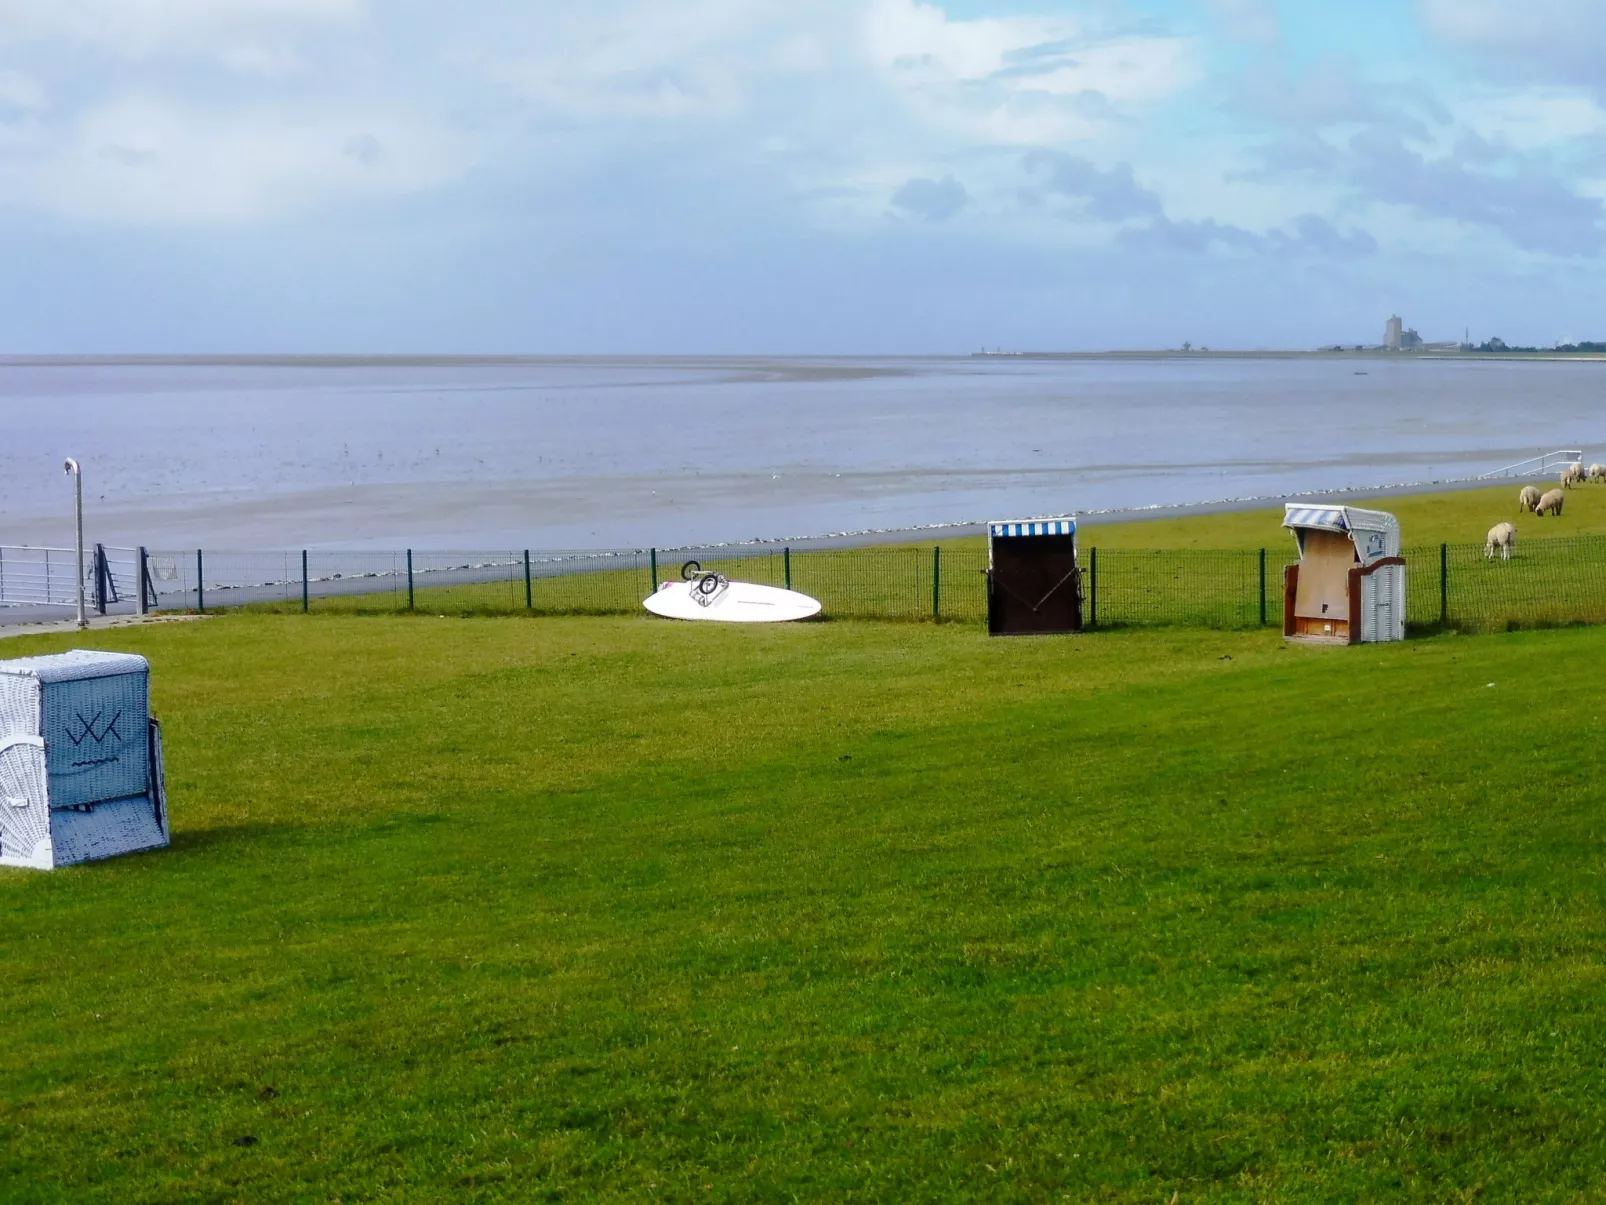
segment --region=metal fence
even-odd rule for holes
[[[762,546],[682,549],[470,552],[307,552],[152,551],[144,568],[154,606],[196,610],[233,606],[280,611],[371,613],[416,611],[438,614],[634,614],[657,582],[676,578],[687,559],[741,580],[794,588],[820,599],[826,617],[888,620],[984,622],[986,612],[986,546],[980,539],[932,546],[878,546],[842,549]],[[1416,631],[1446,628],[1472,631],[1606,621],[1606,535],[1530,540],[1508,561],[1485,559],[1483,545],[1441,545],[1407,550],[1408,622]],[[1280,624],[1286,550],[1110,550],[1091,544],[1081,553],[1086,623],[1091,628],[1182,626],[1239,629]]]
[[[87,608],[103,614],[116,610],[139,610],[141,601],[139,591],[141,550],[97,545],[86,547],[81,567],[76,564],[77,556],[74,549],[24,546],[0,546],[0,608],[40,611],[75,607],[81,572]]]

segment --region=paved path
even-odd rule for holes
[[[90,618],[87,630],[93,632],[148,624],[182,622],[210,618],[210,616],[195,614],[159,614],[143,616],[94,616]],[[78,630],[75,619],[30,622],[10,624],[0,628],[0,639],[11,637],[64,632],[70,633]]]

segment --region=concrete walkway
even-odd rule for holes
[[[95,632],[149,624],[183,622],[211,618],[212,616],[197,614],[157,614],[144,616],[90,616],[86,631]],[[11,624],[0,628],[0,639],[12,637],[66,632],[70,633],[79,631],[75,619]]]

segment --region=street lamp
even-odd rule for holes
[[[81,471],[78,463],[75,459],[69,458],[64,461],[64,471],[73,476],[75,487],[76,547],[76,576],[77,582],[76,595],[77,625],[81,630],[87,627],[85,603],[84,575],[83,501]]]

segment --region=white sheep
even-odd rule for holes
[[[1587,477],[1589,481],[1606,483],[1606,465],[1596,463],[1590,465],[1587,471]]]
[[[1561,516],[1565,497],[1563,490],[1559,489],[1552,489],[1542,495],[1535,510],[1536,515],[1542,517],[1548,509],[1556,517]]]
[[[1575,485],[1583,483],[1584,475],[1582,462],[1574,462],[1564,467],[1560,477],[1561,486],[1565,489],[1571,488]]]
[[[1490,529],[1486,541],[1485,552],[1486,558],[1493,559],[1498,549],[1503,560],[1509,560],[1513,551],[1516,537],[1516,528],[1511,522],[1501,522]]]
[[[1531,513],[1537,509],[1541,494],[1537,488],[1531,485],[1523,486],[1519,495],[1519,507],[1522,511]]]

